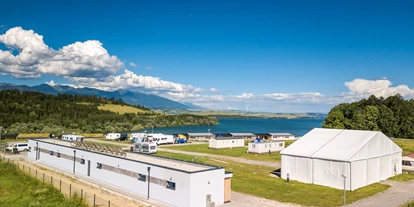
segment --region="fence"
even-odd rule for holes
[[[55,178],[41,170],[33,169],[29,166],[23,164],[2,156],[0,154],[0,161],[12,163],[14,164],[21,170],[25,173],[33,177],[34,177],[43,182],[51,185],[58,190],[64,195],[70,198],[80,198],[86,201],[88,205],[95,207],[122,207],[120,206],[110,202],[112,201],[99,197],[93,193],[85,191],[81,188],[75,187],[72,183],[68,183],[59,179]]]
[[[8,147],[8,143],[6,142],[0,141],[0,151],[5,152],[6,152],[6,148]]]

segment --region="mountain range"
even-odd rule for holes
[[[73,94],[86,95],[95,95],[99,97],[113,98],[117,99],[121,99],[128,104],[144,106],[151,109],[178,109],[182,110],[193,109],[203,109],[203,108],[193,104],[184,102],[182,103],[178,102],[165,98],[156,95],[139,92],[134,92],[127,90],[121,89],[114,91],[105,91],[92,88],[76,88],[64,85],[55,85],[43,84],[34,86],[20,85],[11,84],[5,83],[0,83],[0,90],[8,90],[31,91],[35,91],[43,93],[55,95],[60,94]]]

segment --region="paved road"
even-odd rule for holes
[[[178,150],[168,149],[160,147],[157,150],[167,152],[184,154],[189,155],[207,157],[233,161],[242,163],[258,165],[266,166],[275,168],[279,168],[282,166],[278,163],[276,163],[261,161],[250,160],[246,159],[233,157],[218,155],[209,154],[205,153],[191,152]],[[115,142],[111,142],[109,143],[115,144],[116,144],[123,147],[124,148],[128,147],[128,149],[133,145],[131,144],[127,144]],[[107,141],[98,140],[94,139],[87,139],[90,141],[101,143],[108,143]]]
[[[391,187],[387,190],[383,192],[375,194],[375,195],[368,198],[362,199],[347,206],[352,207],[369,207],[373,206],[378,207],[397,207],[401,205],[410,201],[414,200],[414,191],[413,193],[414,185],[414,181],[406,182],[400,182],[388,180],[380,183],[391,185]]]

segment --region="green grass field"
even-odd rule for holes
[[[412,153],[414,152],[414,140],[412,139],[403,139],[395,138],[394,141],[396,144],[400,146],[403,150],[403,155],[407,154]]]
[[[402,206],[403,207],[414,207],[414,200]]]
[[[404,174],[406,173],[402,174],[389,178],[388,180],[392,180],[402,182],[406,182],[412,180],[414,180],[414,174]]]
[[[200,163],[214,165],[223,167],[228,171],[233,172],[232,185],[232,190],[237,192],[265,198],[282,202],[287,202],[294,203],[306,206],[339,206],[343,204],[343,191],[322,186],[302,183],[294,181],[287,182],[271,174],[275,169],[268,167],[247,164],[228,161],[227,160],[217,161],[204,157],[196,157],[196,161]],[[373,195],[389,188],[389,186],[377,183],[354,191],[347,191],[347,204]],[[156,155],[157,156],[165,157],[190,161],[195,157],[193,156],[159,151]]]
[[[170,146],[163,146],[163,148],[178,150],[184,151],[195,152],[210,154],[227,156],[247,159],[252,160],[262,161],[273,162],[280,162],[281,157],[279,152],[272,152],[271,155],[265,154],[255,155],[257,154],[250,154],[246,153],[247,149],[246,147],[227,149],[210,149],[207,144],[196,144],[192,145]]]
[[[60,192],[50,185],[42,183],[38,180],[25,174],[16,168],[15,164],[0,162],[0,206],[15,207],[27,206],[34,207],[57,207],[55,206],[64,207],[87,207],[87,205],[79,199],[69,199],[63,196]]]
[[[97,109],[102,110],[106,110],[121,114],[130,113],[138,114],[136,113],[140,112],[148,112],[137,108],[129,106],[125,106],[110,104],[105,104],[97,107],[99,108]]]

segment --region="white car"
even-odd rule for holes
[[[6,148],[7,151],[13,151],[13,148],[17,148],[18,151],[28,151],[29,149],[29,147],[27,143],[17,143],[13,144],[13,145]]]

